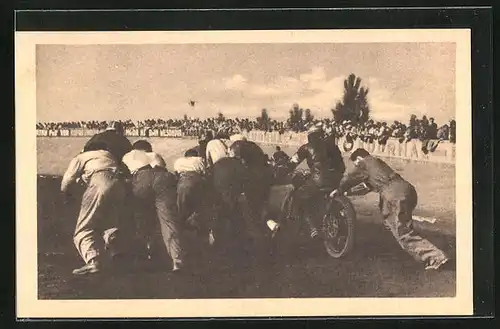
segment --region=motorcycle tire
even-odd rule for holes
[[[333,237],[331,238],[325,227],[324,230],[324,245],[327,252],[330,256],[337,259],[344,257],[353,249],[355,232],[356,213],[353,205],[347,197],[342,195],[338,195],[334,199],[329,201],[325,215],[323,217],[323,225],[329,227],[327,226],[333,225],[332,221],[336,220],[343,231],[345,231],[345,241],[341,243],[340,247],[333,244]],[[336,216],[333,212],[335,212],[333,203],[337,203],[340,207],[340,216]]]

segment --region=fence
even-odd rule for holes
[[[180,138],[185,137],[180,129],[164,129],[142,128],[135,128],[131,129],[126,129],[124,134],[128,137],[161,137]],[[73,129],[59,129],[37,130],[37,137],[90,137],[102,131],[98,129],[92,129],[77,128]]]
[[[425,153],[422,148],[424,143],[419,140],[413,140],[401,143],[395,138],[389,138],[385,145],[378,143],[378,141],[370,142],[362,142],[359,138],[351,143],[347,142],[344,137],[336,139],[337,145],[344,154],[359,148],[363,148],[375,156],[395,158],[417,161],[455,164],[455,144],[445,141],[432,141],[438,145],[433,152]],[[292,146],[299,146],[307,142],[307,135],[304,133],[288,133],[280,134],[277,132],[252,131],[243,133],[248,139],[258,143]]]
[[[384,146],[375,141],[370,143],[361,141],[359,138],[351,143],[347,143],[345,138],[339,138],[336,142],[342,152],[345,153],[358,148],[364,148],[372,154],[377,156],[427,162],[455,164],[455,144],[445,141],[440,141],[434,151],[426,153],[422,150],[423,143],[418,140],[400,143],[398,139],[390,138]],[[297,147],[307,142],[307,135],[303,133],[284,132],[282,135],[277,132],[252,131],[248,132],[243,132],[247,139],[258,143],[265,144],[289,146]],[[125,134],[129,137],[156,137],[179,138],[186,138],[180,129],[163,129],[141,128],[139,129],[126,129]],[[62,129],[60,130],[37,130],[37,136],[42,137],[90,137],[102,130],[92,129]]]

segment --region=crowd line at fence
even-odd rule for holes
[[[388,138],[383,144],[376,140],[370,141],[363,140],[359,138],[354,140],[348,138],[345,136],[336,138],[336,142],[342,152],[346,153],[360,147],[364,148],[374,155],[394,158],[430,162],[455,164],[455,144],[448,141],[433,140],[423,141],[416,139],[404,142],[397,138]],[[252,130],[242,132],[248,139],[255,142],[264,144],[288,146],[299,146],[307,142],[307,135],[304,133],[286,132],[283,133]],[[162,129],[140,128],[125,129],[126,137],[139,137],[152,138],[156,137],[179,138],[194,138],[191,136],[187,136],[179,129]],[[100,129],[90,129],[79,128],[75,129],[61,129],[37,130],[37,137],[89,137],[103,130]]]

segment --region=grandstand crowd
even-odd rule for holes
[[[231,132],[257,130],[283,133],[292,131],[297,133],[306,131],[311,124],[323,124],[324,131],[332,136],[355,140],[359,138],[364,141],[368,142],[376,140],[383,144],[390,137],[398,138],[402,142],[409,141],[413,139],[423,140],[436,140],[456,142],[456,121],[452,120],[438,127],[433,118],[411,116],[407,124],[396,120],[391,124],[381,121],[368,120],[363,123],[354,123],[349,120],[338,122],[331,119],[315,119],[311,122],[301,120],[297,122],[270,120],[265,121],[257,119],[225,118],[221,115],[218,117],[203,119],[195,118],[171,119],[149,119],[141,121],[124,120],[120,121],[126,129],[142,128],[159,129],[180,129],[185,136],[198,136],[203,132],[209,130]],[[71,122],[40,122],[36,124],[36,129],[42,130],[73,129],[93,129],[102,130],[107,127],[107,121],[75,121]]]

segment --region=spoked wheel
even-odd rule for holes
[[[326,250],[331,257],[336,258],[340,258],[345,256],[352,249],[354,241],[354,232],[355,228],[356,214],[353,206],[349,199],[342,195],[337,196],[327,204],[327,210],[323,217],[323,237]]]

